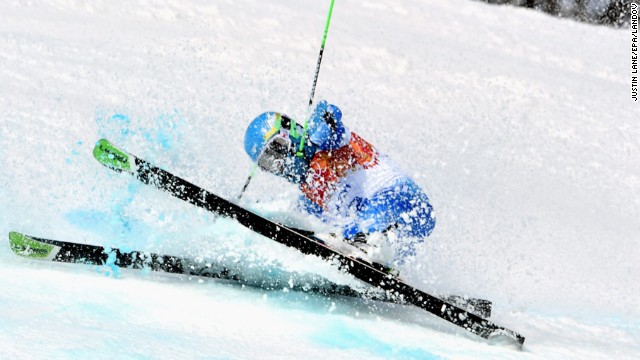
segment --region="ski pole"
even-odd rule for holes
[[[318,59],[310,96],[307,113],[309,113],[312,106],[314,97],[322,59],[329,27],[335,0],[331,0],[326,22],[322,41]],[[251,181],[256,172],[257,166],[258,165],[254,164],[246,181],[237,199],[240,200],[248,187]],[[303,156],[304,145],[309,119],[308,117],[304,124],[300,145],[296,155],[300,157]]]
[[[314,78],[308,106],[307,113],[310,114],[318,78],[322,59],[331,18],[334,2],[334,0],[331,0],[330,6],[326,22],[322,41],[318,59]],[[302,157],[303,155],[304,146],[307,129],[310,118],[311,116],[307,115],[303,128],[302,136],[298,150],[296,154],[298,157]]]
[[[330,6],[326,22],[322,41],[318,59],[314,78],[308,106],[312,105],[316,87],[320,69],[322,59],[329,28],[334,2],[334,0],[331,0]]]
[[[237,200],[240,200],[245,192],[249,185],[251,180],[255,174],[258,166],[256,165],[258,164],[254,164],[251,169],[250,173],[238,197],[237,196]]]

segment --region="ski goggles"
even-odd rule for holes
[[[267,141],[261,154],[258,158],[257,165],[263,170],[277,174],[284,174],[287,160],[289,160],[295,151],[295,147],[290,139],[286,136],[278,135],[273,136]]]
[[[294,120],[280,114],[276,114],[276,121],[273,127],[264,135],[265,143],[261,154],[259,155],[256,163],[262,170],[267,171],[284,178],[293,183],[299,183],[306,177],[306,173],[309,167],[309,163],[314,151],[314,147],[307,147],[301,156],[297,155],[300,143],[304,143],[304,138]]]

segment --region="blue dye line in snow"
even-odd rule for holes
[[[81,154],[80,148],[84,143],[83,141],[79,140],[78,140],[75,145],[75,146],[71,151],[71,156],[66,158],[65,157],[65,162],[67,165],[71,165],[73,162],[74,158],[75,158]]]
[[[177,111],[173,111],[175,112],[171,114],[163,114],[159,116],[156,120],[157,125],[156,128],[155,138],[155,142],[161,145],[164,150],[169,149],[172,147],[178,126],[182,122],[181,118],[177,116]],[[145,137],[149,142],[154,142],[151,132],[145,132]]]
[[[350,326],[343,321],[339,321],[323,328],[319,331],[313,334],[311,340],[317,345],[328,348],[344,350],[362,350],[370,353],[374,356],[397,359],[404,359],[439,360],[443,358],[418,348],[405,348],[392,345],[370,335],[363,329]]]
[[[171,148],[181,133],[180,128],[184,122],[184,120],[175,108],[172,112],[166,113],[162,113],[156,116],[151,127],[136,127],[130,116],[121,113],[109,114],[107,111],[101,110],[96,113],[96,122],[99,128],[99,136],[109,139],[114,142],[122,142],[137,135],[142,137],[150,144],[155,144],[160,145],[162,149],[167,150]]]
[[[115,246],[122,247],[127,239],[137,238],[150,239],[153,233],[149,227],[141,221],[137,221],[127,216],[127,209],[136,198],[142,185],[132,181],[125,190],[117,189],[111,192],[108,204],[100,210],[88,209],[75,209],[66,214],[67,220],[72,224],[82,229],[97,233],[106,238]],[[136,126],[136,119],[122,113],[114,113],[104,110],[97,110],[95,120],[98,126],[98,137],[108,138],[115,142],[124,142],[135,136],[142,137],[152,145],[160,145],[163,150],[170,150],[180,133],[179,128],[184,121],[177,110],[167,113],[162,113],[156,116],[151,127],[144,127]],[[71,156],[64,160],[69,164],[73,163],[73,157],[80,154],[77,148],[83,145],[83,141],[76,141],[76,148],[72,149]]]
[[[106,212],[97,210],[85,209],[76,209],[66,213],[65,216],[69,223],[81,229],[86,230],[99,235],[111,241],[116,241],[126,238],[132,238],[145,239],[149,238],[151,234],[150,227],[140,221],[134,220],[122,215],[121,211],[112,211]],[[118,246],[121,244],[113,244]]]
[[[119,278],[121,274],[120,269],[119,267],[115,265],[117,258],[115,251],[114,251],[106,249],[104,250],[108,252],[108,257],[103,266],[107,267],[110,271],[105,271],[104,274],[106,276],[112,276],[118,278]]]

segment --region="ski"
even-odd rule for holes
[[[164,191],[175,197],[218,215],[235,219],[240,224],[257,233],[282,244],[296,249],[305,254],[318,256],[335,264],[342,270],[349,273],[358,279],[381,289],[409,303],[483,338],[492,340],[509,339],[522,348],[525,338],[514,331],[500,326],[471,312],[439,298],[412,287],[401,280],[378,269],[363,261],[350,258],[328,247],[323,243],[283,225],[265,218],[214,194],[126,152],[113,146],[109,141],[103,139],[97,142],[93,152],[95,158],[102,164],[115,171],[128,173],[143,183]]]
[[[115,266],[122,269],[134,269],[141,270],[146,269],[157,272],[230,280],[252,287],[256,287],[267,290],[281,290],[286,285],[275,282],[268,282],[261,278],[250,278],[241,272],[205,259],[173,256],[140,251],[125,251],[112,247],[105,247],[74,242],[47,239],[26,235],[16,232],[9,232],[9,244],[12,251],[17,255],[30,259],[66,263],[105,266]],[[334,295],[358,297],[365,296],[373,300],[387,300],[372,292],[364,294],[344,285],[339,285],[319,277],[314,279],[314,284],[286,284],[289,289],[296,291],[307,291],[324,295]]]
[[[125,251],[112,247],[105,247],[74,242],[47,239],[26,235],[16,232],[9,232],[9,244],[11,249],[16,255],[31,259],[66,263],[105,266],[115,266],[122,269],[135,269],[140,270],[147,269],[152,271],[191,276],[213,278],[232,281],[246,286],[259,288],[265,290],[281,290],[285,287],[291,290],[309,292],[322,295],[333,295],[362,298],[379,301],[402,304],[397,297],[389,296],[384,292],[367,290],[356,290],[346,285],[339,285],[318,276],[313,278],[313,283],[305,282],[284,283],[267,280],[263,277],[255,278],[248,277],[239,270],[235,270],[205,259],[164,255],[140,251]],[[491,313],[491,303],[487,300],[468,298],[453,295],[447,297],[448,301],[459,302],[459,306],[466,307],[484,317],[489,317]]]

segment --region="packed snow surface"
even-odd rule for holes
[[[415,308],[289,290],[310,273],[344,285],[356,281],[315,258],[299,254],[124,176],[107,170],[91,157],[95,141],[104,137],[132,153],[227,198],[236,198],[252,166],[242,147],[244,128],[254,116],[268,110],[282,111],[298,119],[304,118],[329,1],[175,0],[9,0],[0,2],[0,234],[17,231],[41,237],[219,260],[262,276],[272,289],[239,286],[235,283],[112,268],[38,262],[16,257],[6,244],[0,247],[0,359],[174,359],[336,358],[343,359],[640,359],[640,160],[640,108],[630,101],[629,32],[557,19],[524,9],[492,6],[468,0],[336,0],[316,95],[341,107],[346,125],[390,156],[427,191],[437,212],[438,224],[416,259],[402,269],[405,280],[428,292],[467,295],[494,300],[494,321],[527,337],[523,352],[506,345],[488,343]],[[305,216],[288,217],[296,200],[296,190],[273,176],[258,174],[240,204],[272,217],[310,227],[319,225]]]

